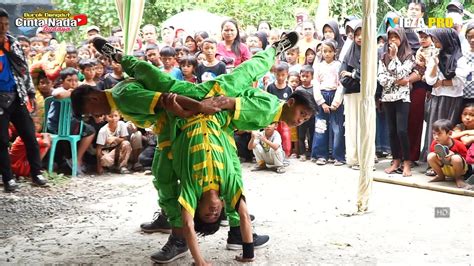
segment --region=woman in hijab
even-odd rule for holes
[[[188,35],[185,39],[184,42],[184,46],[185,46],[189,49],[189,53],[190,55],[194,55],[198,50],[198,46],[196,41],[195,40],[192,36]]]
[[[390,28],[387,33],[388,37],[388,42],[385,47],[385,51],[378,65],[378,80],[382,88],[381,101],[383,105],[388,125],[389,131],[390,144],[393,157],[393,164],[384,171],[388,174],[399,172],[403,161],[403,169],[401,169],[403,176],[411,176],[411,162],[409,158],[410,145],[407,132],[410,103],[410,89],[407,79],[412,72],[414,64],[414,58],[404,29],[400,27]]]
[[[361,23],[361,19],[358,19],[349,21],[348,22],[345,27],[346,35],[347,37],[340,53],[338,60],[342,62],[349,48],[352,47],[353,42],[354,38],[355,27]]]
[[[464,80],[456,76],[457,62],[462,57],[461,44],[457,32],[450,28],[440,28],[431,30],[431,35],[436,48],[440,49],[438,57],[434,57],[433,59],[426,63],[426,70],[424,76],[427,84],[433,87],[427,109],[428,115],[424,146],[422,155],[426,161],[427,153],[432,141],[432,125],[436,120],[443,119],[450,119],[455,125],[459,122],[462,109]]]
[[[338,23],[334,20],[331,20],[323,26],[323,41],[328,39],[332,39],[337,42],[336,53],[336,58],[339,58],[342,48],[344,45],[344,41],[339,31],[339,27]]]
[[[360,75],[361,69],[360,65],[362,36],[362,23],[360,20],[354,27],[354,32],[353,41],[344,58],[340,70],[340,81],[344,88],[345,124],[346,162],[352,169],[358,169],[359,165],[358,156],[360,145],[358,141],[360,133],[357,122],[360,118],[359,102],[361,101],[360,88]]]

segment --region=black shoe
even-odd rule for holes
[[[47,185],[47,180],[44,176],[40,174],[41,175],[38,175],[34,177],[32,177],[32,181],[35,185],[40,186],[42,187]]]
[[[160,212],[155,212],[152,222],[149,222],[141,224],[140,227],[143,232],[148,233],[160,232],[170,234],[171,232],[171,226],[167,220],[167,217]]]
[[[186,255],[188,248],[184,239],[185,238],[178,238],[174,235],[170,235],[167,242],[161,249],[161,250],[151,255],[151,260],[155,262],[160,264],[169,263],[173,261]]]
[[[239,227],[236,227],[232,228],[232,226],[228,233],[227,243],[226,248],[230,250],[240,250],[242,249],[242,245],[243,243]],[[258,235],[255,233],[253,233],[253,238],[254,248],[256,249],[264,247],[268,245],[270,239],[268,235]]]
[[[285,51],[293,47],[298,43],[299,37],[298,33],[294,31],[292,31],[287,33],[283,33],[281,39],[278,41],[272,44],[272,45],[276,50],[276,55],[278,56]]]
[[[116,55],[119,53],[123,53],[123,51],[114,47],[105,39],[101,37],[95,37],[93,40],[93,44],[96,50],[100,53],[110,58],[116,62],[120,63],[118,59],[117,61]]]
[[[227,216],[223,216],[225,217],[221,220],[220,225],[221,226],[225,227],[229,226],[229,221],[227,220]],[[251,214],[249,214],[252,225],[254,221],[255,220],[255,216]]]
[[[18,185],[14,179],[12,177],[12,179],[5,183],[4,184],[4,191],[8,193],[14,192],[18,189]]]

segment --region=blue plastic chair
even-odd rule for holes
[[[73,177],[77,176],[77,144],[81,139],[83,124],[81,119],[80,126],[80,130],[79,135],[71,135],[71,123],[72,113],[71,100],[70,98],[60,99],[56,99],[52,96],[45,98],[44,105],[45,113],[43,127],[43,132],[47,132],[47,122],[48,114],[50,107],[53,102],[60,102],[58,129],[57,134],[51,134],[52,144],[51,143],[49,162],[48,167],[48,171],[51,173],[53,170],[54,157],[58,141],[63,140],[69,141],[71,146],[72,164],[72,175]]]

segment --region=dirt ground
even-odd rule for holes
[[[250,212],[256,216],[254,227],[257,233],[271,235],[270,246],[256,251],[257,259],[253,264],[285,265],[289,264],[324,265],[354,264],[361,265],[376,265],[390,263],[418,265],[430,263],[441,264],[472,264],[474,239],[473,229],[474,213],[474,202],[472,197],[460,196],[375,182],[371,199],[371,212],[361,216],[346,217],[342,214],[354,212],[357,191],[358,171],[351,170],[346,166],[318,166],[313,163],[292,160],[284,175],[271,172],[250,172],[251,164],[243,164],[244,179]],[[141,174],[75,178],[64,184],[45,189],[33,187],[28,183],[23,183],[20,192],[13,194],[0,193],[0,265],[11,263],[20,264],[151,264],[150,255],[161,247],[167,240],[167,234],[142,234],[139,229],[139,224],[150,220],[157,209],[157,195],[151,183],[152,177]],[[199,239],[205,257],[214,264],[239,264],[231,259],[240,252],[225,250],[228,228],[223,228],[214,235]],[[434,207],[450,207],[450,218],[434,218]],[[171,265],[192,264],[190,253],[186,257]]]

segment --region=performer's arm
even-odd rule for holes
[[[209,114],[213,114],[217,112],[221,111],[221,106],[227,105],[229,100],[227,98],[219,97],[209,98],[204,100],[200,102],[185,96],[174,94],[170,94],[164,93],[161,97],[156,107],[160,107],[172,112],[178,116],[186,118],[200,113]]]
[[[181,215],[182,213],[183,227],[183,231],[186,242],[190,250],[196,265],[206,265],[208,264],[205,260],[201,254],[197,240],[197,237],[194,228],[194,223],[193,218],[189,212],[184,208],[182,208]]]
[[[254,249],[252,231],[252,227],[245,200],[244,198],[241,198],[239,203],[238,210],[239,215],[240,219],[240,228],[242,237],[243,245],[243,252],[242,256],[236,256],[236,260],[243,262],[249,262],[253,261],[255,257],[254,254]]]

